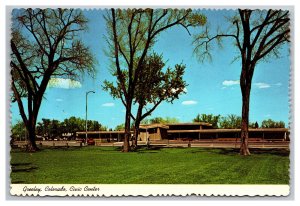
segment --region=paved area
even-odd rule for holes
[[[238,142],[232,141],[210,141],[204,140],[202,141],[162,141],[150,142],[151,147],[152,146],[163,147],[189,147],[189,143],[191,147],[218,148],[239,148],[240,144],[239,140]],[[257,142],[249,142],[249,148],[284,148],[288,149],[289,147],[289,141],[259,141]],[[43,146],[66,147],[68,146],[73,147],[78,147],[83,146],[85,145],[77,141],[37,141],[37,145]],[[101,143],[97,146],[112,146],[121,147],[123,144],[123,142],[115,142],[113,143]],[[18,141],[14,143],[19,147],[26,147],[27,142],[23,141]],[[137,145],[147,145],[147,143],[141,141],[137,143],[139,144]]]

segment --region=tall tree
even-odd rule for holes
[[[79,34],[87,29],[87,20],[80,10],[68,9],[22,9],[13,11],[13,18],[12,37],[10,42],[11,48],[11,60],[10,64],[11,68],[12,80],[11,86],[13,91],[13,101],[17,102],[22,119],[29,134],[29,151],[35,151],[38,149],[35,142],[35,127],[39,110],[41,105],[44,94],[51,77],[69,78],[73,80],[77,79],[81,73],[86,72],[93,75],[94,69],[94,59],[88,47],[84,45],[80,39]],[[26,100],[27,108],[23,105]]]
[[[126,108],[125,121],[125,134],[123,151],[127,153],[130,149],[129,145],[131,113],[132,106],[137,83],[141,75],[142,65],[147,55],[152,48],[159,34],[175,26],[180,26],[188,31],[189,27],[206,24],[206,17],[197,13],[193,13],[192,10],[164,9],[132,9],[122,10],[111,9],[111,12],[106,15],[107,28],[108,34],[107,41],[110,47],[108,53],[113,61],[113,72],[117,78],[118,82],[117,88],[121,88],[122,89],[113,91],[113,94],[117,92]]]
[[[227,32],[211,35],[208,29],[196,37],[194,42],[196,46],[195,50],[203,60],[206,57],[211,57],[209,45],[214,41],[220,43],[222,39],[227,38],[233,39],[235,47],[236,47],[239,53],[238,57],[241,59],[241,64],[240,85],[242,96],[242,113],[241,136],[241,140],[240,155],[250,155],[248,147],[248,137],[249,115],[250,91],[251,91],[252,79],[256,65],[262,60],[266,60],[272,58],[280,57],[280,50],[283,44],[289,41],[290,30],[289,26],[290,24],[289,11],[268,9],[270,10],[259,10],[239,9],[234,17],[229,19],[231,27]]]
[[[142,67],[140,76],[137,82],[134,98],[134,103],[138,103],[138,108],[136,114],[133,118],[135,125],[134,135],[133,146],[136,147],[138,138],[140,122],[152,113],[162,102],[166,102],[173,103],[174,100],[179,98],[179,95],[184,93],[187,85],[183,78],[184,73],[185,69],[185,65],[179,64],[175,65],[175,69],[168,68],[164,71],[163,71],[165,64],[162,60],[162,57],[154,53],[146,58],[144,62],[141,67]]]
[[[160,55],[154,53],[146,57],[141,67],[141,71],[140,76],[137,82],[134,96],[133,100],[134,104],[138,105],[137,109],[136,114],[131,113],[131,116],[134,121],[134,133],[132,142],[134,149],[137,145],[138,136],[139,132],[139,128],[141,121],[151,114],[163,101],[172,103],[176,99],[178,99],[180,94],[185,93],[185,88],[187,85],[183,78],[185,66],[176,64],[174,69],[168,68],[164,70],[165,64],[162,59],[164,58]],[[119,93],[116,97],[112,91],[121,90],[121,88],[114,87],[112,82],[107,82],[106,80],[104,89],[109,91],[116,98],[120,98]],[[126,106],[125,102],[122,103]],[[125,79],[128,79],[127,75]]]

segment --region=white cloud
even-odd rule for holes
[[[194,105],[198,103],[198,102],[193,100],[187,100],[189,101],[184,101],[183,100],[182,105]]]
[[[265,117],[271,117],[271,115],[270,114],[266,114],[266,115],[263,116]]]
[[[222,83],[222,85],[226,86],[230,86],[237,85],[241,82],[238,80],[224,80]]]
[[[283,83],[279,82],[273,85],[277,86],[282,86],[282,84]]]
[[[56,101],[58,102],[62,102],[63,100],[64,99],[57,98]]]
[[[116,105],[114,103],[108,102],[110,103],[105,103],[101,105],[104,107],[114,107]]]
[[[53,88],[72,89],[79,88],[83,87],[79,81],[69,79],[59,78],[51,78],[49,82],[48,87]]]
[[[254,85],[260,89],[264,89],[272,87],[268,84],[266,83],[261,83],[263,82],[259,83],[254,83]]]

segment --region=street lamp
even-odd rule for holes
[[[87,114],[88,108],[87,101],[89,92],[90,93],[95,93],[95,91],[89,91],[87,92],[86,93],[86,126],[85,124],[86,128],[86,132],[85,145],[87,145]]]

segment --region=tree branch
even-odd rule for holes
[[[146,117],[150,115],[164,99],[160,99],[153,107],[141,116],[141,120],[142,120]]]
[[[128,95],[128,94],[126,90],[124,79],[124,78],[121,72],[119,61],[118,46],[118,38],[116,30],[116,22],[115,9],[112,8],[111,10],[112,14],[112,22],[113,36],[115,51],[115,57],[116,61],[117,73],[119,77],[121,86],[121,88],[125,96],[126,99]]]
[[[21,99],[21,97],[15,85],[14,81],[15,81],[13,77],[12,76],[12,81],[11,83],[13,92],[18,104],[19,109],[21,117],[22,117],[23,121],[23,122],[27,124],[28,119],[27,119],[24,109],[23,103]]]

